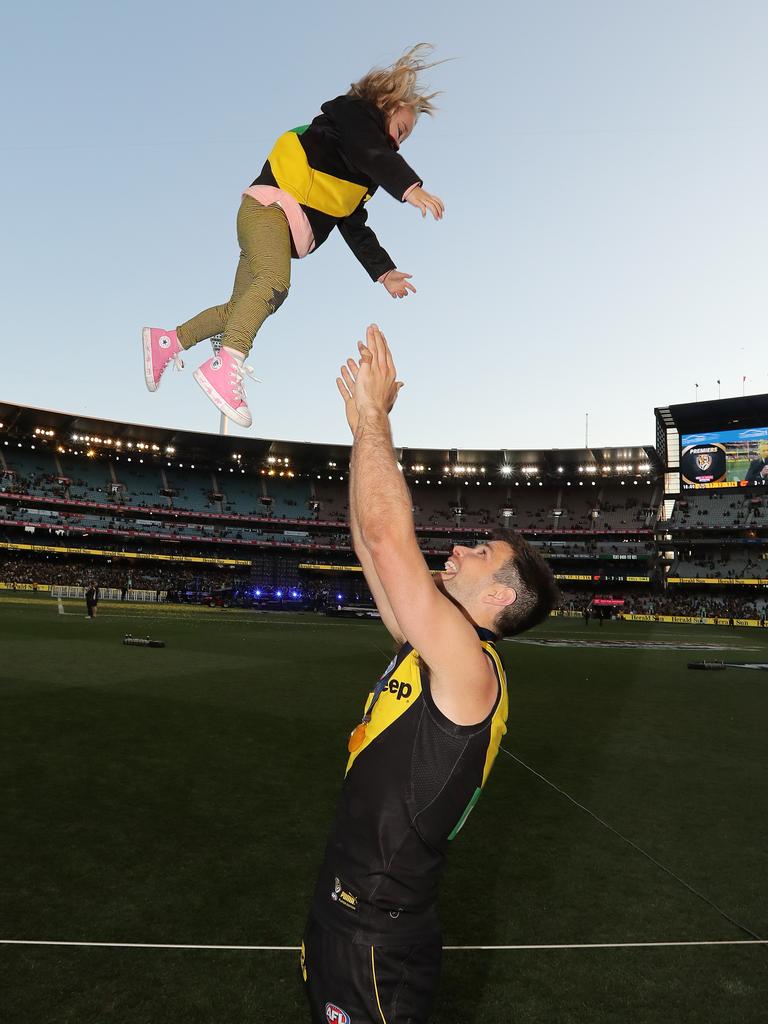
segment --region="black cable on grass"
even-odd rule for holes
[[[578,808],[586,813],[601,825],[642,855],[652,863],[713,909],[731,924],[752,938],[761,941],[766,941],[749,928],[737,921],[705,895],[651,855],[636,843],[621,833],[607,822],[538,772],[504,747],[500,746],[501,750],[516,762],[557,792]]]

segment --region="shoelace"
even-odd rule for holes
[[[177,371],[181,371],[184,367],[184,363],[180,353],[178,352],[171,357],[174,364],[174,369]]]
[[[240,364],[237,360],[233,360],[233,364],[230,374],[230,378],[233,382],[233,391],[240,401],[245,402],[244,385],[244,375],[248,375],[253,380],[260,383],[264,382],[260,378],[256,377],[252,366],[245,364]]]

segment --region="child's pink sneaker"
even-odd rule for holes
[[[221,348],[219,353],[201,365],[194,373],[194,378],[215,406],[229,418],[243,427],[249,427],[252,423],[252,417],[244,395],[244,374],[254,377],[252,368],[236,358],[225,348]]]
[[[169,363],[173,361],[176,369],[181,370],[184,365],[181,355],[183,350],[178,340],[175,330],[167,330],[145,327],[142,332],[144,359],[145,380],[148,389],[153,392],[157,390],[162,376]]]

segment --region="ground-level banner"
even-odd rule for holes
[[[50,592],[50,585],[31,583],[18,583],[0,582],[0,590],[34,591],[39,592]]]
[[[732,620],[734,626],[763,627],[764,623],[757,619],[734,618],[733,620],[721,617],[673,616],[668,615],[638,614],[625,613],[619,616],[622,620],[646,622],[661,622],[683,624],[712,624],[729,626]]]
[[[768,578],[715,578],[701,577],[693,578],[667,577],[667,583],[672,584],[686,584],[735,585],[768,586]]]
[[[362,572],[361,566],[357,565],[338,565],[319,563],[299,563],[298,569],[303,570],[335,572]]]

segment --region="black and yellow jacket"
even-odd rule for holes
[[[409,187],[422,184],[422,180],[397,152],[397,145],[387,132],[385,116],[374,104],[345,94],[323,104],[321,113],[310,124],[284,133],[277,140],[260,174],[252,184],[278,187],[294,197],[300,204],[310,223],[317,248],[337,225],[349,247],[374,281],[396,266],[367,223],[366,203],[380,186],[400,202]]]

